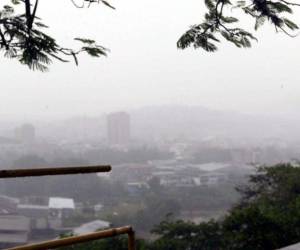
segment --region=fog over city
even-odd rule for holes
[[[66,47],[76,47],[75,37],[94,39],[109,50],[107,57],[94,58],[79,54],[79,64],[56,62],[49,66],[49,72],[33,71],[15,60],[0,56],[0,170],[57,167],[94,166],[104,164],[112,166],[112,171],[105,173],[28,178],[0,179],[0,249],[71,235],[79,235],[113,227],[131,225],[136,232],[139,250],[177,250],[188,249],[271,250],[300,241],[300,235],[279,241],[271,239],[272,247],[224,248],[211,244],[210,237],[225,239],[238,230],[226,229],[227,221],[234,221],[233,228],[241,225],[241,232],[251,227],[240,221],[231,220],[235,210],[259,207],[247,222],[274,222],[282,232],[288,233],[287,225],[299,225],[299,186],[300,136],[299,130],[300,114],[299,36],[292,38],[267,24],[253,34],[259,39],[253,42],[252,48],[240,49],[229,43],[222,41],[217,52],[211,53],[191,48],[179,50],[176,45],[177,40],[192,25],[202,21],[205,10],[204,1],[152,0],[109,1],[116,9],[98,3],[88,8],[76,8],[71,1],[53,0],[40,0],[38,14],[49,27],[48,32]],[[245,29],[252,31],[255,23],[233,7],[228,14],[240,17]],[[287,222],[280,217],[283,207],[287,214],[298,214]],[[101,250],[110,249],[112,242],[104,240]],[[191,235],[195,238],[196,246],[188,247]],[[299,10],[291,17],[300,24]],[[199,248],[197,244],[205,247],[207,237],[212,248]],[[95,249],[89,245],[72,249]],[[256,174],[264,177],[255,179],[256,183],[250,177]],[[252,229],[253,232],[266,232],[264,224],[262,230]],[[123,246],[124,238],[114,238]],[[257,239],[249,233],[244,239]],[[173,229],[177,239],[169,238]],[[256,172],[262,166],[269,166],[261,172]],[[291,172],[291,176],[280,176]],[[262,189],[254,189],[259,184]],[[293,197],[298,197],[292,205]]]

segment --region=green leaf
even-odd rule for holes
[[[222,15],[221,20],[226,23],[231,23],[238,22],[238,19],[234,17],[227,17],[223,16]]]
[[[99,57],[103,55],[105,56],[107,55],[104,49],[96,47],[82,47],[82,50],[89,54],[91,56],[95,57]]]
[[[286,25],[287,26],[292,30],[299,29],[298,25],[288,19],[284,18],[283,19],[283,20]]]
[[[20,4],[20,0],[11,0],[12,4],[16,5]]]
[[[50,28],[48,26],[40,22],[35,22],[35,25],[42,28]]]
[[[286,4],[279,2],[274,2],[268,1],[268,4],[266,4],[275,10],[275,11],[279,13],[286,12],[291,13],[293,12],[291,8]]]
[[[205,5],[206,5],[208,9],[214,9],[215,7],[215,5],[213,1],[211,0],[205,0]]]
[[[111,9],[115,9],[115,7],[111,5],[111,4],[104,0],[101,0],[102,3],[107,6],[111,8]]]
[[[82,38],[74,38],[74,40],[79,41],[86,44],[90,44],[90,45],[95,43],[95,41],[90,39]]]
[[[240,7],[244,7],[246,5],[246,1],[237,1],[237,5],[235,6]]]
[[[255,29],[256,30],[261,26],[263,25],[266,19],[266,17],[264,16],[258,16],[260,17],[256,18]]]

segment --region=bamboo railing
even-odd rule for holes
[[[58,175],[79,174],[86,174],[103,172],[107,172],[111,171],[111,166],[107,165],[98,165],[94,166],[81,166],[75,167],[45,168],[23,169],[0,170],[0,179],[3,178],[8,178],[27,177],[45,176],[50,175]]]
[[[119,235],[126,234],[128,235],[128,250],[135,250],[135,235],[133,230],[131,226],[126,226],[124,227],[116,228],[104,230],[97,232],[82,235],[78,236],[74,236],[61,239],[57,239],[43,242],[35,244],[31,244],[23,246],[6,249],[7,250],[42,250],[53,249],[65,246],[68,246],[100,239],[112,237]]]

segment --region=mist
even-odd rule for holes
[[[204,3],[195,0],[185,1],[140,1],[136,0],[111,2],[116,11],[101,5],[82,9],[74,7],[71,1],[52,0],[40,2],[39,16],[50,26],[48,30],[59,42],[71,47],[76,46],[75,37],[91,38],[110,50],[107,57],[95,58],[80,55],[78,67],[72,60],[68,63],[56,62],[49,66],[50,71],[45,73],[30,70],[25,66],[1,56],[0,101],[0,170],[36,168],[111,165],[112,171],[107,173],[11,179],[0,181],[0,226],[0,232],[10,233],[13,240],[0,239],[0,249],[8,247],[56,238],[63,235],[88,233],[107,228],[132,225],[137,233],[137,238],[153,244],[160,234],[153,234],[152,230],[167,221],[180,221],[190,226],[221,221],[239,204],[244,204],[243,193],[236,188],[249,185],[252,176],[260,166],[293,168],[298,169],[300,157],[299,110],[300,102],[298,37],[291,38],[267,25],[255,33],[258,39],[250,49],[238,49],[232,45],[222,41],[216,54],[190,48],[184,51],[177,49],[176,42],[189,26],[203,21]],[[252,31],[254,24],[238,12],[243,26]],[[294,19],[300,23],[299,12],[295,12]]]

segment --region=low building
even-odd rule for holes
[[[15,198],[10,197],[2,195],[0,195],[0,215],[12,214],[16,214],[17,212],[17,205],[19,202],[19,200]]]
[[[214,185],[222,183],[228,180],[228,175],[221,173],[209,173],[205,174],[201,174],[199,177],[199,184],[202,185]]]
[[[28,239],[30,231],[30,219],[24,216],[14,215],[4,215],[0,216],[0,248],[2,249],[24,244],[28,243]]]
[[[19,214],[27,217],[30,219],[31,229],[32,230],[46,230],[49,228],[48,221],[49,207],[47,206],[38,205],[24,204],[19,204],[17,208],[18,208],[18,212]]]
[[[104,207],[103,204],[99,203],[95,205],[94,206],[94,211],[96,212],[100,212],[103,208]]]
[[[148,180],[149,176],[151,176],[154,169],[155,168],[151,165],[147,164],[139,164],[134,163],[130,164],[121,164],[113,166],[113,170],[110,175],[113,180],[124,182],[126,183],[131,182],[145,182]]]
[[[147,183],[143,182],[129,182],[131,183],[127,183],[127,190],[130,195],[134,196],[139,195],[144,191],[148,189],[149,189],[149,185]]]
[[[57,229],[62,228],[64,219],[69,217],[73,215],[75,210],[75,205],[74,200],[69,198],[55,197],[50,197],[48,206],[49,208],[49,227],[56,230]]]
[[[191,187],[195,186],[194,182],[192,177],[188,176],[181,176],[176,175],[172,176],[168,176],[162,177],[160,179],[160,184],[164,186],[168,186],[183,187]]]

